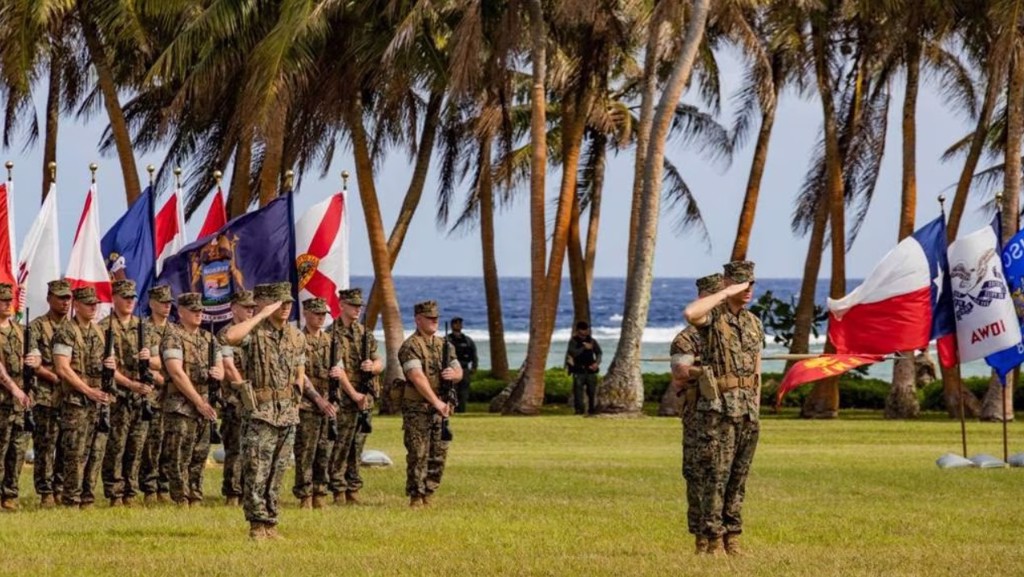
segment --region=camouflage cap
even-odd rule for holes
[[[246,307],[255,306],[253,291],[244,290],[240,290],[233,293],[231,297],[231,304],[235,304]]]
[[[179,308],[182,308],[196,312],[200,312],[203,310],[202,295],[201,293],[189,292],[180,294],[177,298],[177,303]]]
[[[71,286],[69,281],[61,279],[48,282],[48,294],[61,297],[68,297],[72,296]]]
[[[112,285],[113,294],[117,295],[123,298],[135,298],[138,296],[136,290],[136,285],[135,281],[127,279],[121,279],[113,282]]]
[[[342,289],[338,291],[338,296],[341,301],[354,306],[362,306],[365,304],[363,298],[362,292],[360,288]]]
[[[6,283],[0,283],[0,301],[9,301],[13,300],[14,293],[13,289],[13,285]]]
[[[696,280],[696,285],[699,293],[711,293],[720,291],[723,287],[724,280],[722,274],[718,273],[714,273],[700,278]]]
[[[751,261],[733,261],[723,265],[724,277],[736,283],[751,282],[755,280],[754,273],[754,263]]]
[[[254,286],[254,298],[258,299],[262,298],[274,301],[289,302],[295,302],[292,293],[292,286],[290,282],[278,282],[274,283],[265,283]]]
[[[73,290],[72,293],[74,300],[88,305],[97,304],[99,300],[96,294],[95,288],[91,286],[87,286],[85,287],[80,287]]]
[[[149,289],[148,294],[149,298],[161,303],[170,303],[175,302],[171,292],[170,286],[166,285],[159,285]]]
[[[310,298],[303,301],[302,305],[305,311],[317,314],[324,314],[328,312],[327,302],[321,298]]]
[[[433,300],[429,300],[418,303],[414,305],[414,314],[421,315],[431,318],[437,318],[440,316],[439,309],[437,302]]]

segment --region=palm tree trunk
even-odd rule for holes
[[[641,207],[645,162],[653,119],[657,88],[658,76],[657,72],[660,32],[665,19],[665,3],[655,3],[651,17],[646,45],[639,121],[636,131],[634,173],[627,255],[633,255],[637,241]],[[627,271],[626,278],[632,278],[633,264],[632,258],[627,258]]]
[[[1021,139],[1024,134],[1024,47],[1015,44],[1010,64],[1010,79],[1007,91],[1007,129],[1005,148],[1005,160],[1002,215],[1002,242],[1005,243],[1016,234],[1019,228],[1019,222],[1022,164],[1021,159]],[[1013,396],[1014,382],[1008,380],[1004,390],[998,379],[992,378],[983,401],[980,418],[987,421],[1014,421]]]
[[[264,154],[260,171],[258,190],[260,207],[264,206],[278,196],[280,189],[285,136],[286,132],[287,107],[281,102],[271,108],[271,112],[265,123],[264,129],[261,136],[264,143]]]
[[[660,209],[661,187],[664,174],[665,146],[671,123],[671,116],[690,78],[699,47],[703,38],[709,7],[709,0],[698,0],[693,3],[682,44],[671,73],[654,115],[645,163],[638,234],[633,253],[629,255],[634,264],[631,275],[627,277],[624,309],[620,340],[607,374],[599,388],[597,410],[602,413],[617,413],[640,414],[643,406],[644,392],[639,359],[640,346],[649,311],[653,269],[653,262]]]
[[[117,86],[96,26],[89,13],[91,8],[86,0],[79,0],[79,18],[90,56],[91,62],[96,71],[98,84],[109,119],[111,132],[116,148],[124,183],[127,204],[130,206],[141,194],[141,190],[130,135],[125,117],[119,101]]]
[[[766,164],[771,136],[775,117],[775,105],[765,110],[762,114],[762,121],[755,147],[743,203],[738,223],[736,236],[730,260],[746,260],[759,194],[760,186]]]
[[[920,65],[921,41],[919,35],[913,34],[907,39],[906,46],[907,67],[902,124],[903,145],[902,150],[903,167],[901,208],[898,237],[900,241],[913,233],[916,207],[916,104],[918,96]],[[917,417],[920,409],[916,391],[916,374],[914,358],[915,351],[903,351],[903,358],[896,360],[894,365],[892,385],[885,404],[885,417],[891,419],[904,419]],[[916,18],[912,16],[912,24],[916,23]],[[916,24],[910,28],[916,31]]]
[[[575,321],[585,321],[589,324],[591,320],[589,291],[587,286],[585,258],[583,252],[580,223],[581,214],[579,194],[575,194],[572,203],[570,222],[568,234],[568,254],[570,278],[570,283],[572,294]]]
[[[381,407],[382,414],[395,411],[390,395],[394,381],[403,379],[403,373],[397,355],[404,338],[401,317],[392,277],[389,256],[379,204],[374,181],[373,164],[363,122],[362,108],[357,99],[345,111],[345,120],[351,134],[359,194],[369,238],[369,245],[375,278],[379,284],[383,302],[382,307],[386,354],[386,366]]]
[[[527,389],[533,397],[540,393],[540,399],[531,399],[527,404],[539,407],[543,400],[544,372],[549,344],[542,346],[547,310],[545,303],[546,278],[545,273],[546,240],[545,203],[545,179],[547,166],[546,119],[546,54],[547,36],[542,0],[529,0],[527,7],[529,11],[532,78],[530,93],[531,115],[530,137],[531,147],[530,206],[531,303],[529,336],[524,364],[516,381],[508,385],[491,403],[491,411],[499,410],[504,411],[506,407],[515,407],[525,400]]]
[[[254,133],[252,126],[242,126],[236,147],[229,196],[227,203],[228,207],[228,218],[232,219],[245,213],[251,203],[252,155],[252,148]]]
[[[444,92],[435,90],[429,97],[422,134],[418,149],[412,177],[395,224],[388,238],[389,267],[393,268],[403,244],[410,224],[420,202],[429,170],[442,108]],[[378,285],[375,279],[365,313],[365,325],[371,329],[375,328],[380,311],[380,297]]]
[[[58,45],[62,40],[56,37],[50,51],[49,72],[49,81],[46,106],[46,114],[44,152],[42,167],[43,172],[42,185],[42,200],[45,201],[49,188],[51,178],[50,163],[56,161],[56,152],[60,114],[60,108],[62,84],[62,64],[61,49]]]
[[[600,216],[606,160],[607,146],[607,136],[602,133],[595,136],[594,146],[598,147],[597,152],[597,157],[594,167],[591,198],[588,209],[588,224],[584,258],[587,295],[592,294],[597,244],[600,220]]]
[[[492,137],[488,135],[480,138],[480,174],[478,196],[480,212],[480,228],[485,294],[487,306],[489,341],[492,377],[499,380],[507,380],[509,376],[508,358],[504,335],[503,320],[500,291],[495,252],[493,192],[492,178],[490,170]]]

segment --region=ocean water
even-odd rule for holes
[[[476,341],[482,368],[490,367],[489,339],[483,281],[482,277],[425,277],[397,276],[395,282],[402,318],[408,335],[413,329],[413,304],[426,300],[438,300],[443,322],[460,315],[464,320],[464,331]],[[695,278],[656,278],[653,282],[649,316],[641,347],[641,357],[648,359],[667,357],[670,344],[676,334],[686,326],[682,314],[683,307],[696,298]],[[606,369],[613,356],[618,340],[624,302],[625,278],[595,278],[591,299],[592,334],[602,347],[604,354],[602,369]],[[500,286],[506,345],[510,367],[518,367],[525,357],[530,315],[530,292],[529,277],[500,278]],[[571,290],[567,279],[563,279],[548,367],[561,366],[574,323]],[[796,299],[801,279],[758,279],[755,288],[755,299],[769,289],[779,299]],[[892,363],[887,361],[873,365],[868,373],[879,378],[891,379]],[[642,366],[643,372],[668,372],[668,362],[661,360],[644,360]],[[980,361],[963,366],[964,376],[988,375],[987,367]],[[828,291],[828,279],[817,281],[816,301],[824,306]],[[373,277],[353,276],[350,283],[368,293]],[[767,335],[765,356],[788,352]],[[825,343],[824,327],[820,327],[821,335],[812,339],[811,351],[820,351]],[[765,361],[764,370],[770,372],[783,370],[784,361]],[[852,290],[860,280],[850,280],[847,287]]]

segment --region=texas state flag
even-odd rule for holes
[[[926,348],[932,339],[938,339],[939,359],[945,367],[956,364],[956,330],[947,256],[945,220],[940,216],[903,240],[883,258],[861,285],[842,299],[827,301],[830,315],[828,333],[839,354],[887,354]]]

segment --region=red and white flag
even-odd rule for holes
[[[15,252],[13,210],[13,182],[9,180],[5,183],[0,184],[0,283],[11,284],[14,288],[15,300],[15,310],[20,310],[17,285],[15,274]]]
[[[112,301],[112,290],[109,276],[101,248],[97,189],[95,182],[90,188],[86,198],[82,214],[77,228],[65,277],[71,284],[72,289],[90,286],[94,287],[101,306],[97,313],[97,319],[104,317],[109,313]]]
[[[155,216],[154,228],[156,263],[156,276],[161,273],[164,260],[170,256],[180,251],[186,243],[185,239],[184,216],[182,204],[180,200],[180,190],[175,190]]]
[[[57,208],[57,197],[55,185],[51,183],[50,189],[42,206],[25,239],[18,259],[17,280],[21,293],[20,306],[36,311],[35,315],[42,314],[48,310],[47,298],[49,281],[60,279],[60,265]]]
[[[227,220],[225,206],[221,189],[218,187],[213,197],[208,213],[196,238],[197,240],[213,234],[220,230],[226,224]]]
[[[299,280],[299,301],[314,297],[323,298],[327,303],[333,317],[337,317],[341,311],[336,291],[349,287],[348,224],[344,193],[338,193],[308,209],[297,222],[295,227],[297,256],[296,263]]]

